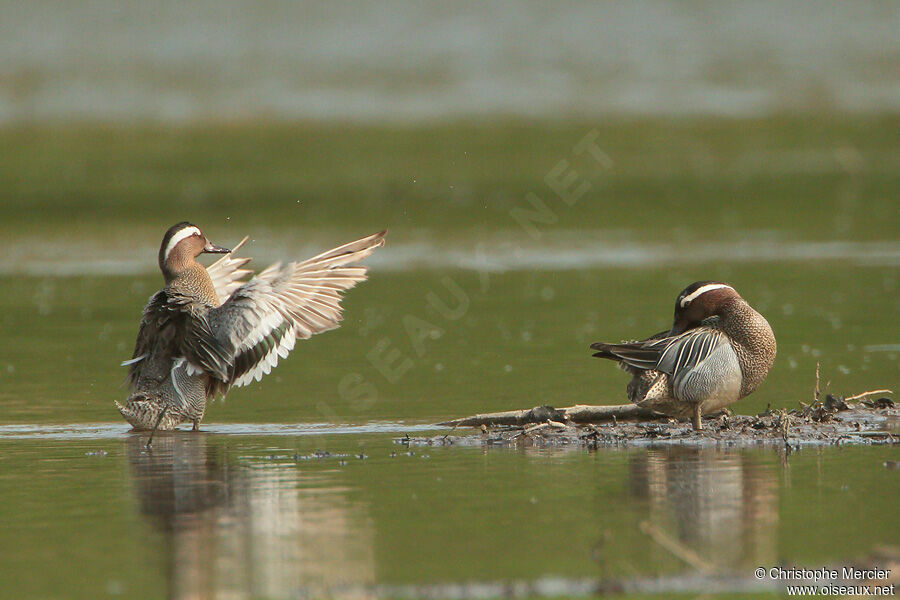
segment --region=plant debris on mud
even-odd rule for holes
[[[722,414],[714,418],[704,418],[702,431],[694,431],[690,424],[663,418],[651,421],[616,421],[601,423],[576,423],[569,420],[546,419],[542,422],[517,425],[483,425],[472,434],[452,434],[430,437],[412,437],[396,438],[395,443],[410,445],[472,445],[513,447],[521,445],[539,447],[600,447],[673,445],[726,445],[730,446],[781,445],[791,448],[803,445],[892,444],[900,440],[900,411],[888,397],[849,403],[845,398],[828,394],[823,402],[801,403],[799,409],[768,409],[755,416]],[[536,413],[558,415],[556,409],[545,407],[540,411],[532,409]]]

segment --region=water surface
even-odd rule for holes
[[[574,1],[549,5],[542,2],[433,2],[364,4],[269,1],[262,11],[238,1],[198,1],[187,7],[160,2],[30,2],[27,6],[8,0],[0,3],[0,122],[64,118],[187,120],[263,117],[408,121],[511,114],[534,117],[684,114],[754,115],[794,110],[896,111],[900,103],[896,74],[900,12],[893,1],[761,2],[721,5],[702,1],[605,3]]]
[[[702,276],[740,281],[748,298],[768,316],[779,338],[779,357],[764,387],[734,407],[742,414],[811,401],[816,363],[821,363],[824,388],[842,394],[895,385],[898,355],[896,325],[881,318],[897,311],[895,272],[885,267],[838,261],[812,265],[736,263],[634,268],[485,272],[458,270],[379,272],[347,297],[348,319],[342,328],[303,343],[265,380],[210,406],[201,433],[160,434],[150,452],[117,416],[112,401],[126,396],[117,362],[128,355],[141,305],[157,283],[156,276],[3,277],[6,348],[2,364],[4,426],[0,427],[0,498],[8,525],[0,534],[9,597],[236,597],[257,598],[407,596],[586,595],[613,582],[631,592],[713,591],[751,593],[772,591],[750,578],[753,567],[784,564],[816,566],[862,559],[900,534],[891,503],[900,491],[900,479],[883,465],[898,458],[893,447],[808,448],[790,455],[771,449],[514,450],[459,448],[408,448],[393,441],[405,435],[435,435],[431,422],[471,413],[537,405],[623,402],[624,375],[612,365],[590,358],[589,342],[663,329],[671,317],[670,302],[659,298],[685,280]],[[700,557],[704,571],[680,557],[685,548]],[[456,312],[436,311],[431,293]]]
[[[471,448],[406,448],[384,434],[325,434],[315,437],[173,433],[159,435],[148,452],[145,436],[120,434],[114,438],[15,441],[0,438],[3,459],[2,500],[9,518],[0,536],[5,573],[4,597],[221,597],[286,598],[316,596],[426,595],[465,597],[509,593],[583,595],[611,580],[628,582],[631,591],[659,591],[656,580],[698,591],[764,592],[773,586],[753,584],[749,574],[759,565],[836,563],[866,556],[876,545],[894,543],[900,531],[889,515],[900,484],[881,464],[897,455],[892,448],[809,449],[788,457],[771,450],[666,449],[601,451],[482,450]],[[691,552],[707,571],[698,580],[680,555]]]

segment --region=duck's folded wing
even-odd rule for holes
[[[234,291],[244,284],[246,277],[253,272],[243,268],[251,259],[246,257],[242,258],[237,257],[233,254],[249,239],[245,236],[232,250],[210,265],[206,270],[212,281],[220,306],[228,299]]]
[[[666,330],[657,333],[642,340],[623,342],[619,344],[609,344],[602,342],[593,343],[590,348],[596,351],[592,356],[594,357],[605,358],[615,360],[621,360],[618,356],[612,352],[612,348],[621,348],[626,346],[630,348],[636,348],[648,342],[664,338],[670,336],[670,331]]]
[[[144,360],[153,352],[153,346],[160,337],[160,332],[165,326],[170,317],[170,312],[168,308],[168,297],[164,291],[159,291],[151,297],[144,309],[131,360],[122,361],[121,366],[129,366],[128,383],[132,389],[139,378],[144,366]]]
[[[655,347],[644,342],[634,342],[613,344],[609,343],[597,342],[589,347],[596,352],[591,356],[602,358],[612,359],[641,370],[654,370],[663,350]]]
[[[728,338],[721,330],[709,327],[699,327],[674,337],[668,338],[661,353],[656,369],[671,375],[687,373],[705,360],[716,350],[723,345],[728,345]],[[660,343],[655,341],[654,346]]]
[[[280,264],[273,265],[233,291],[227,301],[204,316],[192,318],[185,340],[185,354],[191,362],[228,386],[240,386],[260,379],[294,348],[295,341],[338,327],[342,318],[341,294],[366,278],[366,267],[356,264],[384,243],[384,231],[334,249],[302,262],[289,264],[282,268]]]
[[[657,370],[671,375],[685,369],[689,369],[703,361],[712,352],[723,343],[727,343],[727,337],[717,328],[700,326],[675,336],[658,337],[660,333],[644,341],[616,344],[596,343],[590,347],[598,351],[594,356],[614,359],[633,367],[644,370]]]

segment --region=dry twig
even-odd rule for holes
[[[815,382],[814,399],[814,403],[819,401],[820,395],[820,384],[819,386],[820,378],[820,365],[817,361],[816,366]]]
[[[851,396],[844,399],[846,402],[857,401],[869,396],[879,394],[888,393],[892,394],[894,392],[889,389],[879,389],[877,390],[867,391],[862,393]]]
[[[564,422],[581,423],[598,422],[621,419],[625,420],[652,419],[665,418],[650,410],[633,404],[621,405],[577,405],[558,409],[548,406],[543,406],[527,409],[479,414],[472,416],[439,423],[439,425],[454,427],[462,426],[499,425],[522,425],[552,421],[555,427],[565,427]]]

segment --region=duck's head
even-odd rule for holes
[[[676,335],[697,326],[704,320],[710,317],[720,315],[724,307],[736,298],[740,300],[740,295],[728,284],[715,281],[699,281],[691,284],[682,291],[676,300],[673,323],[671,334]]]
[[[162,241],[158,258],[160,267],[167,281],[173,279],[193,265],[197,256],[203,253],[229,253],[229,249],[218,246],[210,242],[197,226],[185,221],[172,226],[166,233]]]

